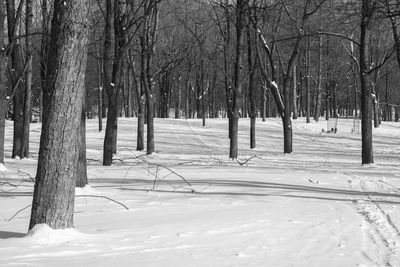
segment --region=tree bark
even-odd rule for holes
[[[5,123],[5,119],[7,107],[6,92],[6,85],[7,81],[6,76],[6,62],[5,45],[4,40],[5,42],[5,22],[6,14],[4,2],[0,2],[0,44],[2,49],[0,49],[0,164],[4,164],[4,151]]]
[[[247,25],[247,43],[248,53],[247,58],[248,58],[249,86],[248,90],[249,95],[250,107],[250,148],[256,148],[256,117],[257,113],[256,108],[256,103],[255,94],[256,90],[255,75],[254,54],[253,49],[254,42],[252,42],[252,37],[249,25]]]
[[[31,105],[32,83],[32,71],[33,73],[32,64],[32,38],[31,34],[33,17],[32,8],[32,0],[26,0],[26,21],[25,25],[26,37],[26,53],[28,62],[28,66],[25,75],[25,91],[24,106],[23,129],[23,138],[22,157],[27,158],[29,157],[29,137],[31,117]]]
[[[128,52],[129,56],[129,61],[131,72],[132,72],[133,80],[136,89],[137,109],[137,141],[136,150],[141,152],[144,148],[144,132],[145,112],[145,97],[143,87],[143,82],[144,77],[138,76],[135,70],[135,66],[133,62],[133,58],[131,54],[131,53],[130,49]]]
[[[97,61],[97,66],[98,82],[97,80],[98,86],[98,96],[97,94],[98,102],[98,127],[100,133],[103,130],[102,121],[103,116],[102,112],[103,100],[103,93],[102,74],[102,61],[103,60],[99,59]],[[99,58],[101,54],[100,48],[100,45],[99,44],[98,54]]]
[[[373,157],[372,134],[372,123],[371,100],[371,88],[368,84],[367,79],[367,44],[366,40],[367,34],[367,28],[371,18],[372,11],[372,7],[373,3],[368,0],[362,0],[362,10],[360,28],[360,40],[359,53],[360,75],[361,97],[361,112],[362,116],[361,121],[362,125],[362,164],[370,164],[374,162]]]
[[[231,125],[230,152],[229,157],[232,159],[236,159],[238,156],[238,134],[239,112],[240,104],[242,89],[242,83],[241,79],[242,71],[242,54],[243,32],[245,24],[244,21],[244,15],[246,3],[246,0],[238,0],[236,6],[236,38],[235,53],[234,74],[233,79],[232,102]]]
[[[85,98],[83,98],[82,103],[82,107],[81,118],[79,128],[79,144],[78,146],[79,152],[77,169],[76,182],[76,187],[82,188],[86,186],[88,183],[87,171],[86,150],[86,123],[85,102]]]
[[[42,0],[41,3],[41,8],[42,30],[41,44],[40,53],[40,78],[41,84],[40,97],[39,102],[40,100],[40,113],[39,118],[40,122],[42,122],[43,112],[43,89],[45,86],[45,82],[47,70],[47,55],[49,47],[50,41],[49,34],[50,36],[49,29],[49,24],[50,18],[48,10],[47,1],[48,0]]]
[[[23,117],[24,107],[24,93],[25,89],[23,83],[19,83],[16,88],[13,98],[13,120],[14,124],[13,133],[13,144],[12,159],[17,157],[22,158],[23,141],[24,125]],[[18,31],[19,27],[19,19],[21,15],[22,5],[22,1],[20,2],[16,13],[15,8],[15,0],[6,0],[7,6],[7,16],[8,34],[10,42],[14,40]],[[12,87],[14,87],[18,80],[20,76],[24,75],[23,70],[23,66],[22,51],[20,43],[18,39],[13,42],[11,56],[11,63],[13,72],[12,79]]]
[[[154,105],[155,107],[153,92],[153,87],[154,85],[152,71],[153,58],[155,43],[156,34],[158,23],[158,10],[156,2],[152,7],[151,12],[145,14],[144,20],[142,28],[142,33],[140,37],[141,49],[141,75],[143,78],[143,85],[145,93],[146,98],[146,102],[147,120],[146,118],[147,126],[147,144],[146,142],[147,149],[146,154],[151,154],[155,151],[154,134],[154,118],[155,112]],[[145,9],[149,8],[147,6]]]
[[[50,52],[47,65],[48,69],[44,92],[44,114],[36,178],[29,229],[33,228],[37,224],[44,223],[55,229],[73,227],[74,198],[75,194],[75,181],[77,172],[80,117],[82,110],[83,89],[85,77],[89,30],[88,22],[90,1],[86,0],[55,0],[51,32]]]
[[[104,70],[105,84],[107,91],[108,100],[107,103],[108,108],[106,130],[103,148],[103,166],[110,166],[112,163],[112,158],[115,153],[116,155],[117,147],[118,114],[119,112],[119,95],[121,83],[123,59],[125,55],[124,51],[126,43],[126,39],[124,27],[126,22],[123,18],[125,17],[125,10],[119,6],[121,4],[116,0],[114,8],[114,25],[115,43],[114,50],[115,50],[112,68],[111,82],[106,82],[109,78],[109,70]],[[105,61],[111,59],[111,27],[112,7],[111,0],[107,0],[106,4],[107,8],[106,13],[106,22],[104,54]]]

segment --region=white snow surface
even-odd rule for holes
[[[201,127],[201,120],[155,119],[156,153],[150,156],[136,150],[136,119],[119,119],[118,154],[112,167],[101,166],[104,133],[97,132],[97,120],[87,120],[88,175],[90,186],[76,190],[74,229],[54,230],[45,225],[38,225],[28,233],[33,187],[32,179],[35,175],[40,132],[40,124],[31,124],[31,160],[11,159],[12,122],[7,121],[6,134],[6,169],[0,169],[0,266],[308,266],[400,266],[400,220],[399,211],[400,175],[399,168],[400,123],[383,122],[379,129],[374,129],[375,164],[361,166],[360,135],[351,133],[353,120],[339,119],[336,134],[321,133],[322,129],[327,127],[326,121],[307,124],[302,118],[293,122],[294,138],[293,153],[284,156],[281,124],[280,119],[257,120],[257,149],[249,149],[249,119],[241,119],[239,134],[239,158],[237,162],[228,158],[229,140],[227,136],[227,121],[223,119],[206,120],[207,126]]]

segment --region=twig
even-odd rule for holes
[[[129,210],[129,208],[120,202],[117,201],[113,199],[106,196],[92,195],[77,195],[74,197],[86,197],[99,198],[103,198],[113,202],[120,205],[126,209],[127,210]]]
[[[7,220],[9,222],[13,219],[20,213],[28,208],[32,206],[33,205],[29,205],[27,206],[22,209],[21,209],[14,214],[11,218]]]
[[[255,158],[262,159],[258,156],[256,155],[254,156],[253,156],[247,159],[243,162],[241,162],[236,158],[237,163],[242,166],[249,162],[251,159]]]
[[[22,177],[26,177],[25,176],[29,177],[30,181],[34,183],[35,183],[35,179],[27,172],[24,172],[20,170],[18,170],[18,175]]]

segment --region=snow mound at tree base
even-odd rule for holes
[[[86,234],[81,233],[73,228],[63,229],[54,229],[46,224],[38,224],[33,227],[27,234],[24,238],[34,243],[41,244],[51,245],[55,245],[59,244],[66,243],[76,240],[81,240],[90,238],[90,236]]]

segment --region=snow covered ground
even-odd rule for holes
[[[321,133],[322,128],[326,128],[326,121],[306,125],[302,119],[294,122],[294,154],[284,156],[280,119],[270,119],[265,122],[257,121],[257,149],[249,150],[249,120],[240,119],[240,161],[228,160],[227,121],[222,119],[208,120],[206,127],[201,127],[201,120],[156,119],[156,152],[152,157],[136,151],[136,119],[120,119],[118,149],[115,165],[108,167],[101,166],[103,133],[98,133],[96,120],[88,120],[88,173],[91,187],[76,190],[75,229],[54,230],[40,224],[27,235],[33,186],[30,176],[34,178],[41,125],[33,123],[31,142],[32,159],[19,160],[6,159],[7,170],[0,170],[0,266],[315,266],[400,266],[400,198],[400,123],[385,123],[378,129],[374,129],[375,165],[360,166],[360,134],[351,133],[353,120],[339,120],[337,134]],[[7,122],[7,157],[11,154],[12,123]]]

